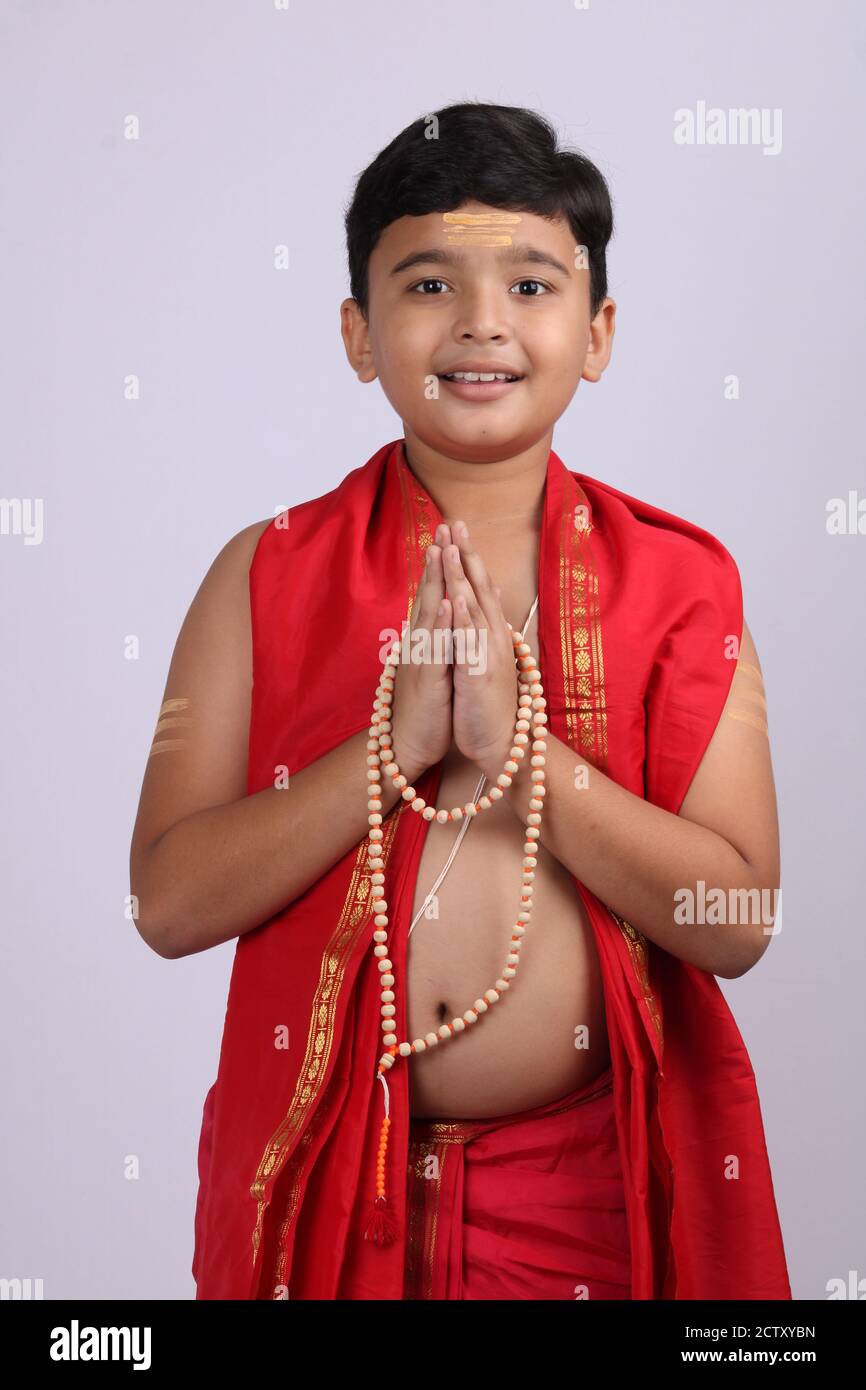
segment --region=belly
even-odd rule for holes
[[[411,1114],[439,1118],[479,1118],[516,1112],[541,1105],[593,1080],[609,1063],[601,974],[591,924],[569,873],[541,846],[534,884],[533,906],[517,976],[506,994],[462,1034],[412,1058],[409,1067]],[[407,992],[408,1038],[422,1037],[464,1013],[500,976],[518,906],[522,878],[523,826],[509,806],[501,803],[473,819],[444,881],[409,936]],[[428,827],[415,888],[413,917],[418,913],[447,858],[460,826],[432,824]],[[453,749],[444,765],[437,805],[463,805],[472,797],[479,772]]]

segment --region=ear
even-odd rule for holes
[[[598,381],[609,363],[615,330],[616,304],[611,298],[605,298],[590,326],[590,340],[582,376],[587,381]]]
[[[356,301],[350,298],[343,301],[340,306],[341,322],[341,332],[347,357],[359,380],[363,382],[370,382],[376,379],[378,374],[373,364],[368,323]]]

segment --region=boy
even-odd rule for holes
[[[767,920],[742,906],[779,885],[778,829],[761,678],[733,559],[709,533],[565,466],[551,449],[553,428],[582,380],[598,381],[610,358],[615,315],[604,268],[613,215],[602,174],[582,156],[558,149],[550,126],[523,109],[465,103],[408,126],[361,175],[346,219],[352,294],[342,305],[343,344],[360,381],[379,380],[404,430],[332,492],[243,531],[219,554],[192,605],[175,648],[135,829],[130,866],[144,940],[171,959],[238,937],[218,1075],[204,1106],[194,1268],[198,1298],[393,1299],[790,1298],[755,1083],[748,1055],[714,977],[737,978],[757,963],[770,941]],[[407,659],[407,638],[421,640],[422,660]],[[435,635],[454,634],[446,660]]]

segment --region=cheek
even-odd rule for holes
[[[430,374],[430,354],[418,350],[417,344],[410,350],[408,343],[391,338],[379,359],[378,369],[380,382],[385,390],[391,403],[399,410],[408,412],[424,404]]]
[[[586,353],[580,331],[571,324],[559,332],[552,331],[530,351],[536,383],[552,393],[573,392],[580,380]]]
[[[574,357],[578,345],[588,339],[588,331],[570,315],[549,315],[543,325],[532,325],[532,332],[526,335],[525,340],[529,353],[546,367],[556,369],[563,361]]]
[[[380,362],[393,375],[415,373],[421,368],[427,370],[434,355],[436,337],[431,332],[429,325],[418,321],[418,317],[410,312],[393,312],[389,319],[387,337],[379,340],[377,348]]]

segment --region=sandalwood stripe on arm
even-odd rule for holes
[[[182,739],[176,739],[172,740],[165,740],[153,744],[148,757],[161,752],[177,750],[188,745],[188,740]]]
[[[186,697],[173,697],[164,701],[161,707],[152,745],[148,757],[160,752],[177,750],[187,746],[188,740],[184,738],[160,739],[160,735],[164,734],[168,729],[192,724],[192,718],[180,713],[189,708],[191,701]]]
[[[763,685],[763,678],[761,670],[752,663],[739,659],[736,664],[735,672],[741,672],[744,674],[749,674],[753,676]]]
[[[759,716],[750,712],[728,709],[726,711],[727,717],[746,723],[768,736],[769,736],[768,726],[765,720]]]

